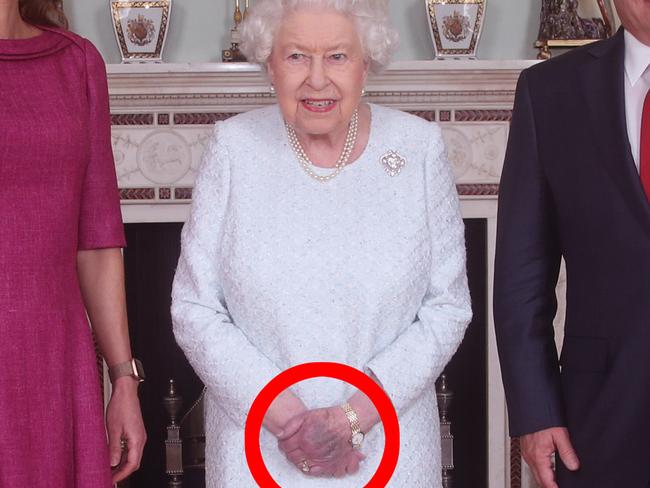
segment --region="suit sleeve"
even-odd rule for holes
[[[556,217],[552,193],[540,161],[534,110],[527,75],[525,70],[518,81],[511,127],[500,186],[494,288],[494,314],[499,355],[509,414],[510,436],[519,436],[551,427],[565,425],[557,353],[555,347],[553,321],[556,311],[555,291],[561,256],[556,226]]]
[[[243,428],[251,405],[259,392],[280,370],[252,344],[231,317],[224,295],[221,278],[223,271],[219,257],[230,192],[230,169],[228,153],[218,130],[218,123],[204,157],[195,185],[190,216],[182,230],[181,251],[172,289],[172,312],[173,328],[176,339],[191,365],[208,389],[208,393],[217,399],[224,412],[237,425]]]

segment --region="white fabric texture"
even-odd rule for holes
[[[361,157],[328,184],[315,181],[302,170],[290,147],[278,106],[255,110],[218,123],[204,157],[195,188],[191,213],[182,233],[182,250],[174,282],[172,312],[176,339],[207,388],[206,419],[206,467],[208,488],[247,488],[256,486],[245,461],[243,429],[249,407],[258,393],[276,374],[298,364],[317,361],[334,361],[375,373],[398,411],[401,433],[400,460],[388,487],[433,488],[441,486],[439,426],[434,383],[460,343],[472,315],[466,277],[464,233],[454,181],[438,125],[392,109],[371,105],[372,120],[369,142]],[[341,479],[308,478],[285,460],[272,434],[263,429],[260,439],[264,459],[273,478],[284,488],[355,488],[363,486],[375,472],[384,449],[383,431],[380,423],[367,434],[362,450],[367,456],[358,474]],[[342,404],[355,391],[349,385],[334,379],[317,378],[299,383],[292,388],[310,409]],[[407,160],[399,175],[390,177],[379,161],[391,149]]]

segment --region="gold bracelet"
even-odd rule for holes
[[[361,430],[358,416],[356,412],[348,402],[340,406],[344,411],[350,425],[352,435],[351,433],[350,443],[354,449],[359,449],[364,439],[365,435]]]

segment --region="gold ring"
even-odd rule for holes
[[[300,465],[302,471],[306,473],[310,472],[310,468],[311,469],[307,461],[305,460],[303,460]]]

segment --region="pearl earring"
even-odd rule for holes
[[[275,95],[275,89],[274,85],[270,85],[270,91],[271,95]]]
[[[361,95],[362,97],[366,95],[366,91],[365,88],[362,88]]]

